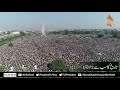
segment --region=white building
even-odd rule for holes
[[[11,32],[12,35],[16,35],[20,34],[20,32]]]

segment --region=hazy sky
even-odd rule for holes
[[[115,22],[116,23],[115,28],[120,28],[120,12],[0,12],[0,25],[5,24],[9,25],[12,24],[39,24],[37,25],[42,24],[54,24],[52,25],[59,24],[57,25],[61,24],[65,25],[67,24],[71,25],[75,26],[73,25],[78,25],[78,27],[85,28],[107,28],[106,23],[106,18],[109,13],[110,13],[113,18]]]

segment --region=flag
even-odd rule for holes
[[[109,27],[113,26],[114,23],[113,20],[112,16],[109,14],[107,18],[107,26],[111,26]]]

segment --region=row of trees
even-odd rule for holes
[[[63,30],[59,31],[53,31],[48,33],[51,34],[59,34],[63,35],[74,34],[74,35],[81,34],[97,34],[101,31],[93,30],[87,31],[89,30],[85,31],[81,30],[74,30],[70,31],[66,29],[65,30],[61,31]]]
[[[15,36],[9,38],[10,42],[9,42],[8,46],[11,46],[9,47],[13,46],[13,43],[10,41],[14,41],[13,40],[18,38],[19,37],[23,38],[21,37],[26,36],[26,33],[25,33],[21,31],[20,30],[20,34],[19,35],[15,35]]]
[[[59,34],[63,35],[74,34],[74,35],[81,34],[97,34],[101,33],[107,35],[112,35],[110,34],[114,35],[112,34],[116,35],[114,34],[120,34],[120,32],[116,30],[109,30],[105,29],[100,31],[101,30],[97,31],[99,30],[72,30],[70,31],[67,29],[59,31],[52,31],[48,33],[51,34]]]
[[[19,35],[9,36],[5,38],[1,38],[0,41],[0,46],[5,44],[9,43],[8,46],[13,46],[12,42],[10,42],[18,38],[26,35],[27,34],[21,31]]]
[[[106,31],[105,29],[104,33],[97,34],[99,35],[96,37],[100,38],[105,36],[103,35],[112,35],[113,38],[120,38],[120,32],[118,31]]]
[[[53,31],[48,33],[50,34],[54,34],[67,35],[74,34],[72,35],[85,34],[96,34],[98,38],[104,37],[106,35],[112,35],[112,37],[116,38],[120,37],[120,32],[116,30],[109,30],[105,29],[100,31],[95,30],[87,31],[76,30],[70,31],[66,29],[66,30],[61,31],[63,30],[59,31]]]

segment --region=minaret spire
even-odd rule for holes
[[[45,35],[44,25],[43,23],[42,30],[42,35]]]

